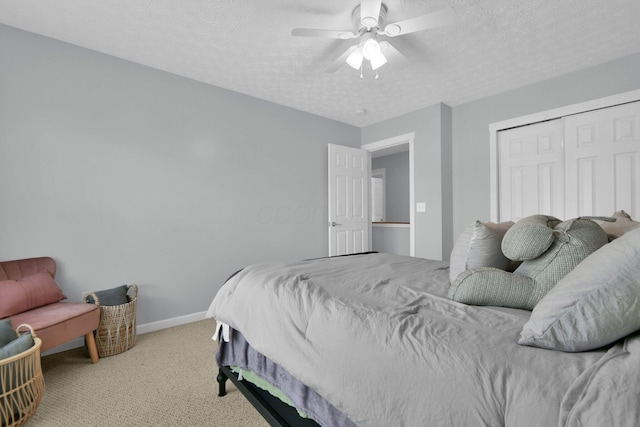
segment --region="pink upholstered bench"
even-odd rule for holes
[[[90,356],[93,363],[97,363],[99,359],[93,333],[98,327],[100,316],[99,306],[92,304],[68,302],[55,302],[8,316],[14,328],[24,323],[30,324],[42,342],[41,352],[46,351],[78,337],[84,336],[86,341]],[[3,283],[7,284],[7,289],[12,283],[8,281],[16,280],[35,275],[44,271],[49,272],[53,278],[56,272],[56,265],[54,259],[47,257],[0,262],[0,299],[2,299],[3,289]]]

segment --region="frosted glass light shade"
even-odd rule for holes
[[[361,68],[364,56],[363,53],[363,48],[360,46],[352,52],[347,58],[346,61],[348,65],[357,70]]]
[[[375,70],[387,63],[387,59],[386,58],[382,52],[378,51],[379,52],[370,59],[371,65],[372,70]]]

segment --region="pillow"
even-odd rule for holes
[[[515,224],[511,221],[499,223],[487,222],[482,222],[476,219],[475,223],[471,224],[458,238],[451,253],[450,260],[450,281],[453,282],[461,272],[471,268],[480,267],[493,267],[501,269],[507,269],[511,262],[502,252],[501,247],[502,239],[509,228]]]
[[[623,210],[619,210],[611,216],[617,220],[614,222],[603,222],[600,224],[603,229],[607,234],[610,241],[620,237],[626,233],[636,228],[640,227],[640,222],[634,221],[631,219],[630,215]]]
[[[522,219],[513,227],[508,230],[503,238],[501,247],[502,251],[509,259],[519,261],[531,260],[539,257],[547,251],[555,241],[554,228],[562,222],[556,218],[545,215],[537,214]]]
[[[18,337],[17,332],[13,329],[11,319],[8,318],[0,320],[0,347],[1,347],[14,340]]]
[[[34,345],[34,341],[32,337],[31,333],[26,333],[16,338],[12,341],[5,345],[0,348],[0,360],[8,358],[14,356],[23,352],[29,349]]]
[[[125,304],[129,302],[128,295],[127,297],[128,285],[123,285],[111,289],[100,291],[94,292],[99,299],[100,305],[105,306],[112,306]],[[95,300],[91,295],[87,299],[89,303],[95,304]]]
[[[640,329],[640,229],[636,229],[603,246],[585,259],[555,285],[535,307],[529,320],[524,326],[518,344],[572,352],[586,351],[602,347]]]
[[[67,298],[55,282],[50,273],[43,271],[33,275],[24,277],[16,280],[10,280],[0,281],[0,287],[2,294],[2,299],[0,299],[0,318],[8,317],[20,313],[39,307],[60,301]]]

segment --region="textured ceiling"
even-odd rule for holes
[[[635,53],[640,51],[639,0],[383,0],[388,7],[387,22],[394,22],[448,7],[455,9],[456,21],[454,25],[390,39],[393,45],[412,61],[409,66],[399,67],[388,64],[379,69],[380,78],[376,81],[370,74],[361,80],[358,72],[345,65],[334,74],[324,73],[324,68],[355,42],[348,41],[290,36],[291,29],[297,27],[352,30],[351,13],[359,0],[100,0],[1,0],[0,5],[0,23],[29,31],[252,96],[357,126],[363,126],[440,102],[453,106]]]

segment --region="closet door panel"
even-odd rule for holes
[[[563,134],[562,120],[559,119],[501,131],[498,135],[498,175],[499,221],[516,221],[527,216],[540,213],[562,218],[564,214],[564,175],[562,138]]]
[[[616,206],[628,206],[627,211],[635,218],[640,217],[637,202],[639,199],[638,166],[640,163],[638,159],[640,153],[629,153],[617,154],[614,159],[615,176],[614,179],[616,184],[614,198]],[[631,208],[635,206],[635,210]]]
[[[580,216],[597,215],[607,216],[621,209],[630,213],[632,217],[638,217],[640,213],[640,187],[638,183],[638,171],[640,171],[640,101],[565,117],[565,152],[566,212],[567,218]]]

